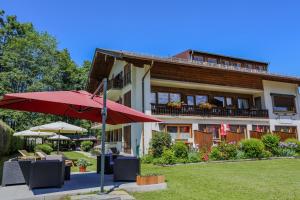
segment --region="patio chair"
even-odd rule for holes
[[[118,158],[114,160],[113,170],[114,172],[114,181],[136,181],[136,176],[140,174],[140,161],[138,158],[134,157],[118,157]]]
[[[2,186],[17,185],[24,184],[28,184],[29,182],[30,167],[32,161],[28,160],[19,160],[21,161],[15,160],[11,160],[4,162],[3,170],[2,185]]]
[[[21,154],[21,158],[20,156],[19,159],[24,160],[35,160],[38,158],[36,156],[32,155],[31,155],[25,150],[19,150],[17,151]]]
[[[105,161],[104,163],[105,167],[104,174],[113,174],[113,158],[111,154],[106,154],[105,157]],[[100,173],[101,169],[101,156],[97,156],[97,173]]]
[[[57,160],[42,160],[34,162],[31,163],[29,180],[29,184],[28,184],[30,189],[38,188],[42,188],[57,187],[61,188],[64,183],[64,162]]]

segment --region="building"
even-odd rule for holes
[[[110,145],[115,145],[119,150],[130,154],[139,155],[147,154],[153,132],[158,131],[168,132],[174,140],[181,140],[191,145],[202,147],[211,145],[220,141],[221,124],[226,124],[228,128],[226,140],[236,142],[244,138],[256,137],[260,138],[263,133],[269,131],[279,134],[282,140],[289,137],[300,138],[300,99],[298,89],[300,82],[300,78],[280,75],[270,73],[268,69],[268,63],[264,62],[245,59],[190,50],[185,51],[174,56],[165,58],[120,51],[115,51],[100,49],[96,49],[87,87],[88,91],[93,92],[104,77],[108,78],[108,98],[163,120],[163,123],[150,123],[112,126],[108,126],[107,141]]]

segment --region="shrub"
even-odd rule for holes
[[[236,160],[237,159],[245,159],[246,157],[244,152],[240,150],[237,150]]]
[[[162,163],[162,164],[167,165],[171,165],[176,163],[176,158],[173,150],[171,149],[164,149],[162,155],[161,159]]]
[[[222,156],[220,150],[216,147],[212,147],[211,152],[209,155],[209,159],[214,160],[221,160],[222,158]]]
[[[44,152],[45,153],[49,155],[53,150],[53,148],[47,144],[40,144],[35,147],[35,151],[39,151],[39,150]]]
[[[6,124],[2,121],[0,119],[0,156],[5,155],[11,155],[17,152],[17,150],[22,149],[23,147],[23,139],[16,137],[13,136],[14,131]]]
[[[86,152],[88,152],[92,149],[93,143],[90,141],[85,141],[81,142],[81,146],[80,144],[81,150],[82,150]]]
[[[291,156],[295,156],[296,155],[296,151],[292,149],[286,148],[279,148],[278,152],[279,156],[287,157]]]
[[[257,139],[245,139],[247,140],[242,140],[240,143],[240,150],[244,152],[246,158],[259,158],[263,157],[264,146],[263,142]]]
[[[174,152],[174,154],[176,158],[187,159],[188,157],[188,149],[186,145],[182,142],[176,142],[172,147],[172,148]]]
[[[236,159],[237,153],[237,149],[238,151],[237,145],[234,143],[227,143],[223,142],[217,147],[221,153],[221,155],[223,160]]]
[[[280,140],[279,136],[271,134],[267,134],[262,137],[262,141],[266,149],[266,150],[270,151],[273,155],[277,155],[278,153],[278,147]]]
[[[295,156],[296,154],[297,148],[298,150],[298,145],[292,142],[281,142],[279,143],[278,154],[280,156]]]
[[[149,155],[146,155],[141,158],[141,162],[145,164],[148,164],[153,163],[153,159],[154,159],[152,155],[148,154]]]
[[[100,156],[101,155],[100,151],[92,148],[90,151],[91,155],[96,156]]]
[[[189,152],[188,155],[188,162],[193,163],[200,162],[201,160],[201,154],[197,152]]]
[[[262,154],[263,159],[264,158],[269,158],[273,156],[271,155],[273,155],[270,151],[264,150]]]
[[[189,162],[188,158],[176,158],[176,163],[189,163]]]
[[[238,151],[237,145],[233,143],[226,143],[224,142],[220,144],[216,147],[213,147],[210,157],[213,160],[223,160],[236,159]]]
[[[156,158],[161,156],[163,152],[164,148],[170,148],[171,144],[171,137],[168,133],[160,132],[156,132],[158,133],[154,133],[152,138],[151,141],[150,145],[153,157]]]
[[[292,143],[297,145],[297,148],[295,149],[297,153],[300,153],[300,141],[299,141],[296,139],[293,138],[289,138],[284,141],[287,143]]]

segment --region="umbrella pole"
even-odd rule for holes
[[[57,148],[57,155],[59,155],[60,139],[60,130],[58,131],[58,135]]]
[[[107,80],[105,77],[103,80],[103,101],[102,116],[102,127],[101,144],[101,179],[100,177],[101,185],[101,193],[104,193],[104,170],[105,164],[104,166],[105,158],[105,138],[106,120],[107,114],[106,101],[107,95],[106,97],[107,87]]]

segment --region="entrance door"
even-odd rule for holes
[[[130,154],[131,154],[131,126],[125,126],[124,129],[124,152]]]

